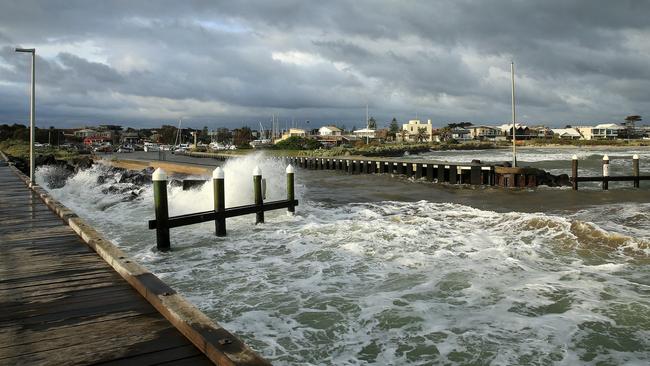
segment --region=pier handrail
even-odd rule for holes
[[[640,181],[650,180],[650,176],[641,176],[640,173],[639,157],[636,153],[632,159],[632,175],[610,176],[609,173],[609,163],[610,161],[608,155],[604,155],[602,159],[602,176],[588,176],[580,177],[578,174],[578,159],[577,155],[572,155],[572,175],[570,178],[573,190],[578,190],[578,182],[602,182],[602,189],[607,191],[609,187],[608,182],[612,181],[629,181],[633,182],[633,188],[640,188]]]
[[[216,236],[226,236],[226,218],[256,213],[256,224],[264,222],[264,211],[286,208],[289,214],[293,215],[298,202],[294,196],[294,168],[290,165],[286,168],[287,182],[287,199],[264,203],[265,188],[266,184],[259,167],[255,167],[253,174],[253,183],[255,204],[225,208],[225,174],[219,166],[213,172],[214,210],[169,217],[167,193],[167,176],[163,169],[157,168],[152,175],[155,212],[155,220],[148,220],[148,228],[156,230],[157,250],[166,251],[170,249],[170,235],[169,230],[172,228],[210,221],[215,221],[215,230]]]

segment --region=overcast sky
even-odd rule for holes
[[[142,127],[173,123],[182,117],[186,126],[233,127],[245,124],[257,129],[259,120],[269,128],[272,114],[278,115],[283,127],[293,119],[297,125],[317,127],[325,123],[363,127],[366,105],[382,127],[394,116],[402,123],[411,118],[432,119],[435,126],[458,121],[499,124],[510,121],[510,60],[515,61],[518,121],[554,125],[621,121],[626,115],[637,114],[650,118],[650,1],[566,0],[520,1],[462,0],[436,1],[168,1],[54,1],[0,0],[0,123],[27,122],[29,109],[29,55],[14,53],[14,46],[37,47],[37,125],[70,126],[105,123]]]

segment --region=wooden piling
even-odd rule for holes
[[[294,182],[294,170],[292,165],[288,165],[286,169],[287,185],[287,200],[291,201],[292,203],[295,199]],[[295,214],[295,206],[292,204],[287,208],[288,214],[293,215]]]
[[[481,166],[479,165],[473,165],[471,166],[470,175],[470,184],[473,185],[481,185],[482,182],[481,177]]]
[[[445,166],[443,165],[438,165],[437,179],[438,183],[442,183],[445,182]]]
[[[406,174],[407,178],[409,178],[413,177],[414,173],[414,168],[415,164],[411,163],[404,163],[406,170]]]
[[[457,170],[457,166],[455,165],[449,165],[449,183],[452,184],[457,184],[458,182],[457,175],[458,177]]]
[[[639,188],[640,186],[640,182],[638,176],[639,178],[640,172],[639,161],[639,157],[636,153],[633,157],[633,176],[635,177],[633,185],[634,188]]]
[[[604,190],[608,190],[608,182],[607,177],[609,177],[609,159],[608,155],[604,155],[603,158],[602,165],[603,163],[603,176],[602,189]]]
[[[573,155],[572,158],[572,189],[577,191],[578,189],[578,159],[577,155]]]
[[[426,175],[427,181],[433,181],[434,179],[434,165],[430,163],[428,163],[426,167]]]
[[[260,167],[255,167],[253,174],[253,183],[254,189],[255,205],[262,207],[263,206],[262,185],[262,173]],[[256,213],[256,224],[264,223],[264,212],[265,211],[261,210]]]
[[[213,181],[214,203],[214,211],[222,213],[225,211],[225,183],[224,179],[225,177],[222,168],[218,167],[213,171]],[[215,226],[216,236],[221,237],[226,236],[226,221],[225,216],[215,218]]]
[[[157,168],[152,175],[154,197],[155,215],[156,219],[159,224],[156,229],[156,235],[157,249],[161,251],[166,251],[170,250],[170,237],[168,223],[169,216],[168,211],[167,184],[167,176],[164,170],[160,168]]]
[[[415,170],[415,179],[421,179],[422,177],[422,171],[423,165],[418,163],[417,164],[413,164],[413,166]]]

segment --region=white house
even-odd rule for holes
[[[581,138],[581,136],[579,132],[574,128],[560,128],[558,129],[552,129],[553,134],[558,136],[561,139],[567,139],[576,140]]]
[[[319,135],[324,136],[338,136],[342,135],[342,130],[334,126],[324,126],[319,129]]]
[[[353,131],[353,134],[358,137],[361,138],[375,138],[376,134],[376,131],[373,129],[364,128],[366,129],[362,129]]]
[[[425,137],[425,141],[433,141],[433,129],[432,124],[430,119],[425,123],[418,119],[413,120],[409,120],[408,124],[403,124],[402,131],[405,131],[404,136],[404,140],[409,141],[416,141],[418,133],[421,128],[424,128]],[[397,136],[400,137],[401,133]]]
[[[600,124],[595,126],[579,126],[575,127],[581,135],[583,139],[587,140],[604,139],[617,139],[619,130],[624,128],[612,123],[608,124]]]

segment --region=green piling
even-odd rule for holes
[[[292,165],[288,165],[286,169],[287,183],[287,198],[291,203],[287,209],[288,215],[295,215],[295,206],[292,204],[295,199],[294,180],[294,170]]]
[[[225,176],[224,172],[221,167],[217,167],[213,172],[213,181],[214,203],[214,210],[218,213],[223,213],[225,210]],[[222,237],[226,235],[226,221],[225,216],[218,216],[215,220],[215,226],[216,236]]]
[[[633,176],[635,177],[633,185],[634,188],[639,188],[640,186],[640,182],[639,177],[640,173],[639,162],[639,157],[636,153],[633,157]]]
[[[170,236],[168,222],[169,217],[168,210],[167,185],[167,176],[164,170],[160,168],[157,168],[152,175],[153,188],[154,192],[154,200],[156,224],[156,233],[157,249],[161,251],[166,251],[170,250]]]
[[[255,167],[253,174],[254,195],[255,199],[255,205],[260,206],[260,210],[256,214],[256,224],[264,223],[264,212],[261,208],[263,207],[262,179],[262,173],[260,167]]]

